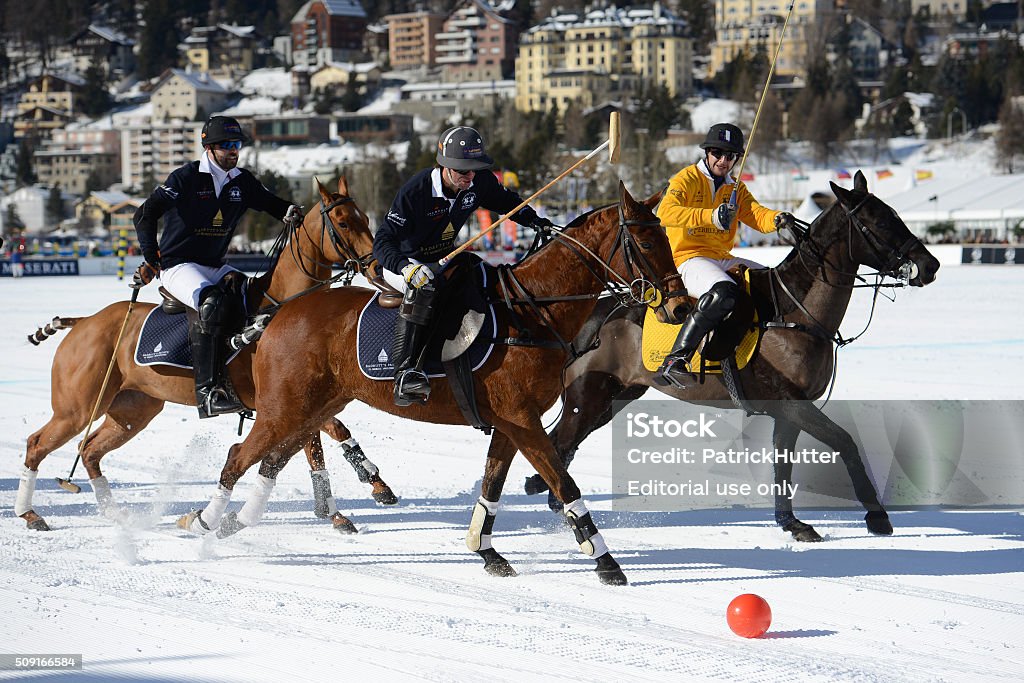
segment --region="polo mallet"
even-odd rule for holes
[[[127,312],[123,321],[98,395],[95,403],[83,438],[80,443],[76,457],[67,479],[55,478],[60,487],[72,493],[81,493],[81,488],[72,481],[77,466],[81,458],[84,447],[90,435],[92,426],[97,416],[97,413],[114,367],[118,350],[129,319],[139,294],[140,289],[133,289]]]
[[[558,182],[607,147],[609,151],[609,163],[618,163],[620,154],[620,113],[614,111],[610,114],[608,139],[584,157],[578,161],[514,208],[498,218],[489,228],[481,232],[458,247],[439,261],[439,265],[443,267],[457,255],[474,243],[501,225],[501,223],[517,212]]]
[[[773,57],[752,126],[736,177],[738,181],[742,177],[744,166],[755,135],[760,115],[771,80],[784,38],[785,32],[793,12],[795,2],[791,2],[786,19],[784,23],[777,47]],[[737,183],[732,190],[729,201],[730,209],[735,213],[737,206]]]

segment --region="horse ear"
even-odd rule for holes
[[[831,181],[828,181],[833,192],[839,201],[847,205],[852,205],[849,197],[850,191],[838,185]]]
[[[619,184],[620,196],[620,203],[624,209],[631,207],[636,204],[635,200],[626,188],[624,183],[621,179]]]
[[[339,176],[338,185],[338,191],[340,195],[346,196],[350,196],[346,178],[344,174]]]
[[[854,189],[863,192],[867,193],[867,185],[866,178],[862,172],[859,170],[855,173],[854,180]]]
[[[663,189],[656,192],[646,199],[641,202],[643,204],[653,211],[656,206],[660,202],[664,192],[664,189]]]
[[[315,183],[318,191],[321,196],[329,202],[331,195],[322,184],[319,180],[318,177],[314,176]]]

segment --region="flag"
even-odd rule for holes
[[[740,180],[744,182],[748,182],[753,181],[755,177],[753,173],[745,172],[741,174]]]
[[[847,169],[843,168],[836,169],[836,175],[837,179],[849,179],[852,177],[850,173]]]
[[[919,169],[915,171],[915,178],[917,181],[931,179],[933,176],[933,171]]]
[[[878,180],[882,180],[893,176],[893,173],[888,169],[883,169],[876,171],[876,176]]]

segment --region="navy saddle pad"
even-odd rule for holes
[[[135,351],[135,362],[140,366],[163,365],[192,370],[192,358],[188,335],[188,322],[186,313],[168,315],[158,305],[149,313],[140,332]],[[238,355],[239,351],[233,351],[228,362]]]
[[[357,350],[360,369],[367,378],[377,380],[394,380],[395,371],[391,356],[395,325],[399,308],[383,308],[376,303],[379,295],[373,297],[360,313],[357,334]],[[484,323],[478,335],[467,350],[471,368],[474,372],[485,363],[493,349],[493,341],[497,332],[497,323],[493,307],[489,305],[486,310]],[[446,374],[440,361],[441,340],[434,339],[428,342],[427,358],[424,369],[429,377],[442,377]]]

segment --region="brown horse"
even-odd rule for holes
[[[128,302],[119,302],[85,318],[58,318],[57,329],[72,328],[55,353],[52,369],[51,403],[54,417],[28,439],[25,467],[18,493],[16,512],[34,530],[49,530],[47,523],[32,508],[31,501],[39,465],[45,457],[85,429],[127,311]],[[194,384],[191,371],[167,366],[138,366],[134,360],[134,341],[154,304],[136,304],[117,350],[117,359],[97,414],[107,417],[90,435],[79,451],[102,512],[116,513],[107,481],[99,467],[103,456],[141,432],[168,402],[195,406]],[[367,218],[348,194],[347,181],[340,177],[337,194],[330,193],[317,181],[321,202],[309,211],[287,240],[277,266],[253,281],[247,298],[255,305],[263,298],[273,305],[314,288],[328,287],[332,281],[332,263],[345,263],[351,271],[368,272],[372,242]],[[335,509],[318,431],[304,444],[313,482],[316,516],[330,518],[339,531],[354,533],[355,526]],[[349,431],[339,420],[326,415],[319,428],[343,444],[346,458],[363,481],[372,484],[374,498],[383,503],[397,502],[391,489],[380,479],[376,466],[365,457]],[[251,409],[255,405],[252,372],[253,347],[248,345],[228,367],[229,375],[242,401]],[[37,342],[53,331],[36,334]]]
[[[554,240],[512,268],[501,267],[495,300],[513,306],[499,309],[497,340],[516,339],[499,345],[473,379],[480,414],[494,429],[487,457],[480,498],[474,510],[466,544],[483,557],[488,573],[514,576],[514,569],[491,546],[491,534],[500,494],[511,462],[518,448],[566,505],[566,518],[584,552],[596,559],[598,575],[604,583],[621,584],[627,581],[593,522],[576,485],[553,450],[540,419],[561,393],[560,368],[565,362],[569,346],[546,342],[570,339],[588,317],[607,279],[634,284],[631,291],[663,292],[667,285],[678,281],[666,235],[648,205],[635,202],[620,183],[620,204],[583,215],[562,231],[554,231]],[[370,291],[345,288],[321,292],[284,306],[264,333],[254,361],[257,419],[247,439],[231,448],[216,493],[207,508],[183,517],[178,524],[200,534],[219,528],[222,536],[259,521],[277,473],[326,416],[337,414],[352,400],[416,421],[458,425],[466,423],[446,380],[436,382],[427,405],[394,406],[391,382],[367,380],[359,370],[355,349],[359,311],[373,295]],[[262,461],[257,490],[237,515],[223,514],[237,480],[257,461]],[[672,320],[686,302],[677,294],[653,299],[659,319]],[[536,346],[523,346],[526,327],[547,338]]]
[[[852,481],[857,498],[866,509],[867,529],[876,534],[892,534],[892,527],[852,437],[810,402],[824,394],[833,375],[833,344],[844,340],[837,333],[848,306],[859,266],[866,266],[892,276],[907,267],[912,286],[923,286],[933,281],[940,265],[889,206],[868,192],[865,177],[858,171],[852,191],[832,185],[838,201],[818,217],[785,260],[776,268],[751,272],[754,300],[777,302],[775,320],[767,324],[757,356],[738,374],[744,396],[756,408],[775,418],[773,444],[776,451],[793,450],[800,432],[806,432],[839,453]],[[580,443],[595,430],[611,420],[615,412],[653,387],[674,398],[697,404],[729,407],[730,395],[720,375],[707,375],[707,382],[683,389],[658,385],[656,373],[647,370],[640,355],[643,315],[625,309],[612,314],[610,306],[600,305],[575,340],[578,349],[594,348],[568,367],[562,417],[551,433],[552,443],[567,467]],[[777,494],[775,502],[777,524],[800,541],[822,541],[813,527],[795,518],[790,497]],[[784,491],[791,480],[792,462],[775,463],[775,490]],[[537,476],[527,479],[527,493],[537,493],[547,489]],[[549,505],[557,510],[560,504],[549,496]]]

